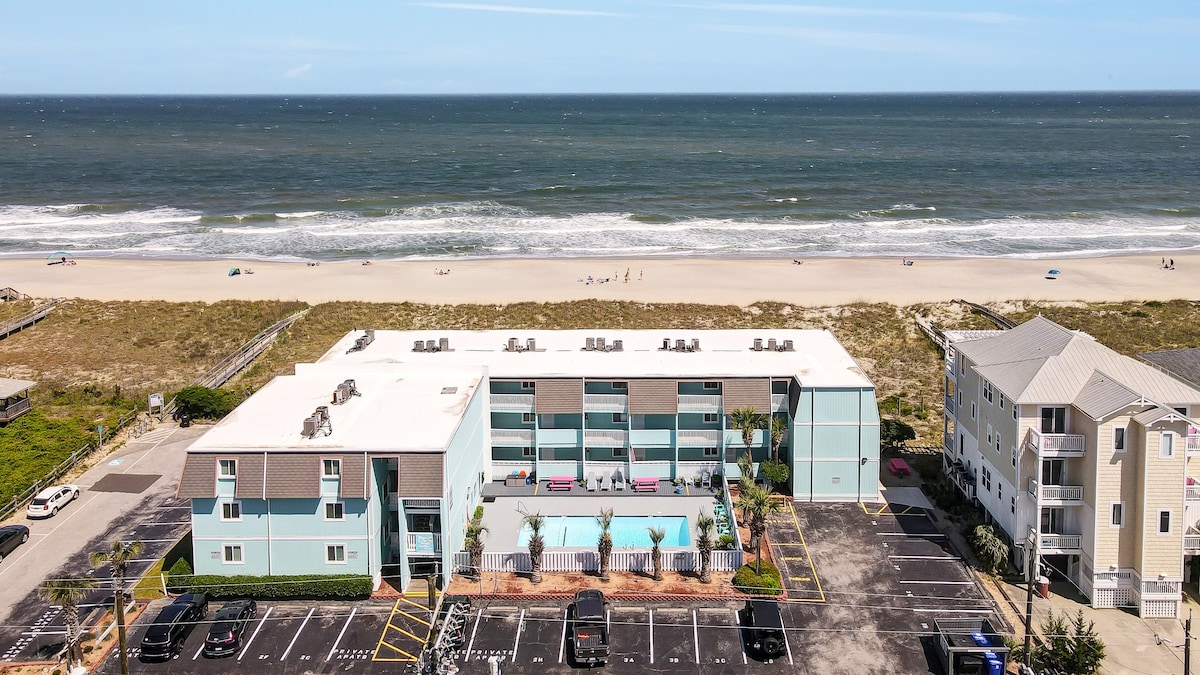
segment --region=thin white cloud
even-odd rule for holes
[[[754,26],[704,25],[699,28],[720,32],[775,36],[793,39],[812,45],[842,49],[862,51],[897,53],[936,54],[943,55],[955,53],[955,49],[948,42],[923,40],[906,35],[860,31],[848,31],[778,26]]]
[[[896,9],[870,9],[836,6],[771,4],[709,3],[702,4],[680,4],[674,6],[687,9],[711,10],[722,11],[840,17],[866,17],[947,20],[989,24],[1012,23],[1022,21],[1023,17],[997,12],[955,12]]]
[[[285,78],[292,79],[302,77],[307,74],[312,70],[313,66],[311,63],[307,63],[291,69],[285,72]]]
[[[630,15],[594,10],[575,10],[519,6],[464,3],[453,3],[434,2],[430,3],[412,3],[417,6],[442,9],[503,13],[568,16],[604,17],[626,17]]]

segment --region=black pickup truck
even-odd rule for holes
[[[777,602],[770,600],[747,600],[745,608],[744,619],[750,647],[765,657],[772,659],[783,656],[787,650],[781,613]]]
[[[610,655],[609,639],[605,612],[606,607],[603,593],[597,590],[584,590],[576,593],[571,609],[573,644],[573,655],[576,663],[582,665],[605,665]]]

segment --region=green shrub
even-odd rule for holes
[[[179,391],[175,398],[177,409],[175,414],[178,419],[184,416],[194,419],[219,419],[231,412],[238,402],[237,397],[233,392],[221,389],[212,389],[200,386],[188,386]]]
[[[747,564],[742,566],[735,575],[733,579],[733,586],[744,593],[759,595],[782,595],[782,585],[780,573],[777,567],[764,559],[761,563],[762,575],[756,575],[754,564]]]
[[[484,510],[483,505],[477,505],[473,513],[472,520],[475,521],[481,521],[483,516]]]
[[[364,598],[370,595],[374,587],[372,577],[365,575],[344,575],[244,576],[196,575],[189,580],[187,591],[192,592],[201,592],[212,598],[253,597],[257,599],[276,598],[316,599],[321,598]]]
[[[174,592],[181,592],[186,588],[194,570],[185,558],[180,557],[170,568],[167,573],[167,586],[169,591]]]
[[[732,534],[721,534],[716,543],[716,548],[719,550],[731,550],[734,548],[736,541]]]
[[[776,485],[782,485],[786,483],[790,475],[790,469],[787,463],[781,461],[777,462],[773,461],[765,461],[760,464],[760,475],[767,480]]]

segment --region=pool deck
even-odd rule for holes
[[[539,513],[545,516],[573,515],[578,516],[598,516],[602,509],[611,508],[616,516],[678,516],[688,518],[688,529],[694,541],[695,518],[702,510],[710,516],[716,503],[716,490],[688,485],[682,494],[675,494],[673,485],[667,481],[660,482],[658,493],[636,492],[628,488],[623,491],[588,491],[577,484],[569,491],[546,491],[544,481],[539,485],[505,487],[504,482],[492,482],[484,485],[483,522],[489,531],[484,536],[485,549],[490,552],[513,552],[526,550],[517,544],[518,536],[526,514]],[[555,548],[554,550],[594,549],[590,547]]]

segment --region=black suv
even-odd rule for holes
[[[141,642],[141,659],[146,660],[170,660],[182,649],[182,644],[198,622],[203,621],[207,615],[207,600],[203,594],[186,594],[180,596],[171,604],[162,609],[152,624],[150,624]]]
[[[247,628],[257,614],[256,601],[249,599],[230,601],[218,610],[204,643],[203,656],[212,658],[232,655],[238,651]]]
[[[745,608],[744,617],[749,646],[763,656],[772,659],[783,656],[787,650],[782,619],[778,603],[772,600],[747,600]]]
[[[0,560],[3,560],[4,556],[9,554],[18,546],[28,541],[30,532],[28,527],[21,525],[10,525],[8,526],[0,527]]]

